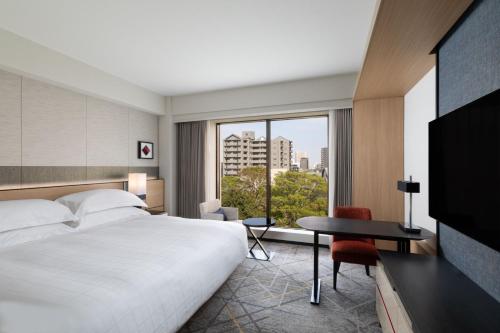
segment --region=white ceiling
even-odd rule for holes
[[[127,0],[0,0],[0,27],[121,78],[164,95],[175,95],[360,71],[376,0]]]

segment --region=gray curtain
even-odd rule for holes
[[[205,201],[205,155],[206,135],[207,125],[206,121],[201,121],[197,122],[177,123],[177,191],[178,195],[177,202],[177,212],[178,216],[190,218],[199,218],[200,214],[199,209],[199,204]]]
[[[335,162],[334,185],[334,202],[335,206],[350,206],[352,203],[352,109],[350,108],[335,110],[334,116],[335,150]]]

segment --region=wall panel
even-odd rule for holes
[[[123,106],[54,86],[49,84],[6,72],[0,70],[0,189],[39,186],[68,184],[126,179],[128,172],[146,172],[149,178],[157,178],[159,173],[158,160],[158,116],[131,109]],[[143,140],[155,143],[155,160],[138,160],[137,155],[137,140]]]
[[[473,9],[457,28],[441,46],[438,51],[439,58],[438,75],[438,95],[439,117],[444,115],[495,90],[500,89],[500,24],[500,6],[497,0],[475,1]],[[440,222],[439,227],[440,249],[443,256],[498,301],[500,301],[500,252],[493,249]]]
[[[22,89],[22,166],[84,166],[86,162],[85,98],[84,96],[76,93],[34,80],[23,78]]]
[[[0,157],[0,189],[5,186],[14,186],[20,183],[21,175],[21,81],[21,77],[4,71],[0,71]]]
[[[158,167],[158,140],[159,124],[157,116],[133,110],[130,110],[129,117],[129,150],[128,148],[129,156],[129,165],[132,167]],[[154,146],[154,159],[137,159],[137,142],[142,141],[153,142]]]
[[[92,97],[87,97],[87,166],[128,166],[128,144],[129,134],[128,130],[129,117],[128,108]]]
[[[397,190],[397,181],[403,178],[404,169],[403,164],[403,135],[404,101],[402,97],[360,100],[354,102],[353,115],[353,205],[370,208],[374,219],[400,222],[404,220],[404,198],[403,193]],[[377,241],[377,246],[381,248],[395,249],[395,242]]]

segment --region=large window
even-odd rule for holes
[[[306,216],[323,216],[328,214],[328,121],[326,116],[305,118],[270,120],[251,122],[225,123],[218,124],[218,193],[224,206],[238,207],[241,219],[252,217],[274,217],[277,221],[277,227],[296,228],[296,219]]]

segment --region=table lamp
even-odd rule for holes
[[[400,228],[404,231],[408,233],[420,233],[421,229],[417,226],[413,226],[412,221],[412,193],[420,193],[420,183],[412,181],[412,176],[410,176],[410,181],[398,181],[397,186],[398,190],[410,194],[410,200],[409,219],[409,223],[399,224]]]
[[[146,198],[147,188],[147,174],[145,173],[129,173],[128,178],[128,192],[135,194],[138,197],[143,200],[147,199]]]

